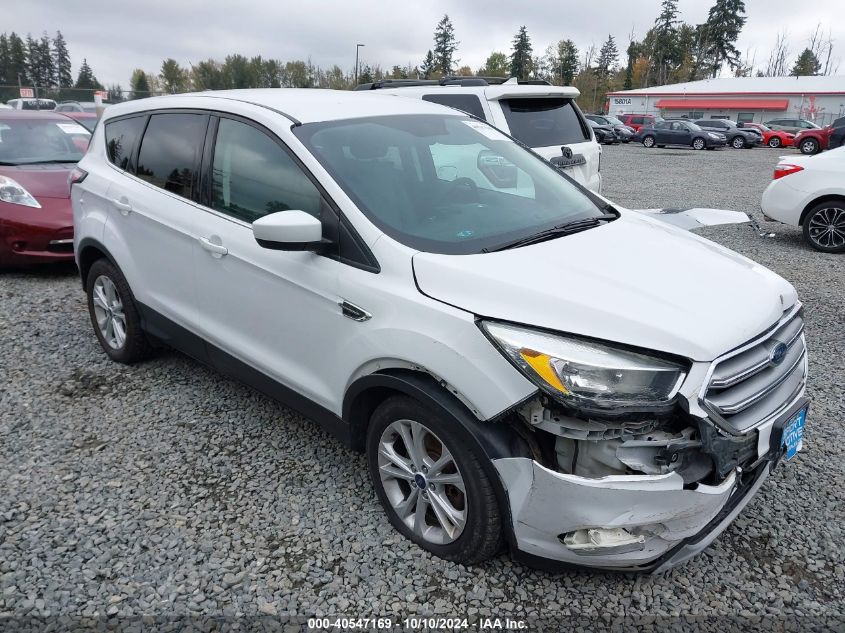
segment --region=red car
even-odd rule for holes
[[[621,114],[616,116],[624,124],[632,128],[637,132],[643,127],[653,126],[655,122],[663,120],[661,117],[653,115],[641,114]]]
[[[90,133],[77,123],[60,114],[38,111],[0,110],[0,267],[37,263],[44,263],[73,260],[73,225],[70,191],[72,171],[87,149]]]
[[[99,117],[96,113],[88,112],[66,111],[62,111],[61,114],[75,121],[84,127],[93,134],[93,132]]]
[[[798,148],[802,154],[813,155],[829,148],[830,137],[834,130],[833,126],[827,126],[823,128],[802,130],[793,138],[793,145]]]
[[[761,132],[763,136],[763,143],[773,148],[784,147],[791,147],[793,144],[794,134],[781,130],[774,130],[763,124],[757,123],[743,123],[740,127],[747,128],[754,128]]]

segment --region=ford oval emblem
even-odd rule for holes
[[[787,351],[787,346],[783,342],[779,342],[771,349],[769,356],[770,363],[775,366],[779,365],[784,359],[786,355]]]
[[[572,149],[566,146],[562,146],[561,149],[562,156],[567,159],[571,159],[573,157],[573,153]]]

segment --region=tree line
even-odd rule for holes
[[[436,24],[431,47],[418,64],[395,65],[388,69],[365,61],[350,71],[335,65],[324,69],[309,59],[289,61],[234,53],[219,61],[211,58],[184,66],[172,58],[165,59],[157,71],[134,69],[126,91],[119,84],[108,86],[108,100],[112,102],[158,94],[222,89],[268,87],[351,89],[355,84],[387,79],[436,79],[451,75],[472,75],[544,80],[556,85],[573,85],[581,91],[579,102],[585,110],[598,111],[604,106],[606,92],[718,77],[727,66],[735,76],[760,76],[836,74],[839,62],[832,57],[833,42],[818,26],[792,65],[786,31],[780,33],[766,65],[758,67],[754,58],[743,54],[735,47],[746,21],[744,0],[715,0],[703,24],[690,24],[681,19],[677,0],[662,0],[660,11],[652,26],[639,41],[631,33],[623,55],[612,33],[602,44],[579,49],[572,39],[559,39],[537,54],[526,26],[519,27],[512,40],[509,53],[493,50],[479,69],[461,64],[457,54],[460,46],[452,20],[446,15]],[[38,39],[28,34],[24,40],[14,32],[0,35],[0,99],[7,100],[18,95],[17,86],[39,86],[39,96],[63,99],[92,100],[92,91],[104,89],[84,59],[73,82],[69,49],[60,31],[52,39],[46,32]]]

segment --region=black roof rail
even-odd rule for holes
[[[436,80],[410,79],[382,79],[377,81],[360,84],[353,90],[374,90],[382,88],[393,88],[423,86],[459,86],[464,87],[498,85],[511,80],[513,78],[497,77],[469,76],[460,76],[448,75]],[[551,85],[547,80],[518,80],[517,85]]]

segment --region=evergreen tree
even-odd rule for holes
[[[30,79],[28,74],[26,50],[24,41],[16,33],[12,32],[9,37],[9,69],[7,73],[10,80],[14,83],[20,82],[21,85],[26,86],[30,84]]]
[[[87,63],[87,59],[83,59],[74,88],[78,90],[83,90],[90,93],[89,96],[96,90],[102,90],[103,86],[97,80],[91,68]]]
[[[10,55],[8,38],[5,33],[0,33],[0,86],[10,86],[16,83],[16,78],[9,77],[10,61]],[[0,88],[0,98],[7,101],[4,88]]]
[[[420,66],[420,73],[424,79],[429,79],[434,71],[435,69],[435,59],[432,50],[429,50]],[[360,83],[360,76],[359,81]]]
[[[710,10],[705,25],[706,49],[711,59],[711,77],[717,77],[726,61],[732,70],[737,68],[740,62],[740,54],[735,44],[746,21],[744,0],[717,0]]]
[[[160,73],[160,77],[164,91],[170,94],[174,94],[180,92],[185,92],[187,88],[187,73],[179,64],[175,59],[169,58],[163,61]]]
[[[123,90],[120,84],[113,84],[108,87],[107,92],[107,101],[110,103],[118,103],[126,100],[123,94]]]
[[[677,50],[678,28],[679,21],[677,17],[679,12],[677,6],[677,0],[663,0],[661,6],[661,12],[655,21],[655,25],[651,32],[652,37],[651,48],[654,72],[655,83],[662,84],[668,83],[669,70],[677,61],[679,55]]]
[[[61,32],[57,31],[56,36],[53,41],[53,50],[54,84],[61,89],[66,89],[71,87],[73,82],[71,62],[68,49],[64,38]]]
[[[41,51],[39,42],[32,37],[31,34],[27,34],[25,49],[27,74],[33,85],[40,88],[44,86],[44,78],[42,74]]]
[[[459,60],[454,59],[454,54],[457,49],[459,43],[456,39],[454,33],[454,28],[448,15],[444,15],[440,22],[436,26],[434,34],[434,46],[433,50],[434,62],[434,68],[444,76],[451,74],[454,68]]]
[[[527,78],[531,71],[532,59],[532,46],[525,26],[521,26],[513,41],[513,51],[510,58],[510,75],[519,79],[523,79]]]
[[[614,70],[618,62],[618,50],[613,36],[610,35],[600,50],[596,65],[595,71],[598,77],[604,81],[606,81]]]
[[[53,61],[53,53],[51,47],[51,41],[48,35],[45,31],[37,45],[39,53],[39,64],[43,85],[48,88],[54,88],[58,86],[55,80],[55,67]]]
[[[805,48],[796,61],[790,73],[791,76],[813,76],[818,75],[821,69],[821,64],[814,53],[810,48]]]
[[[147,75],[142,69],[135,69],[132,74],[130,82],[131,94],[131,99],[138,99],[151,96],[150,92],[151,88]]]
[[[557,52],[558,64],[555,74],[557,78],[559,78],[562,85],[571,85],[579,67],[579,52],[577,47],[570,39],[558,41]]]

